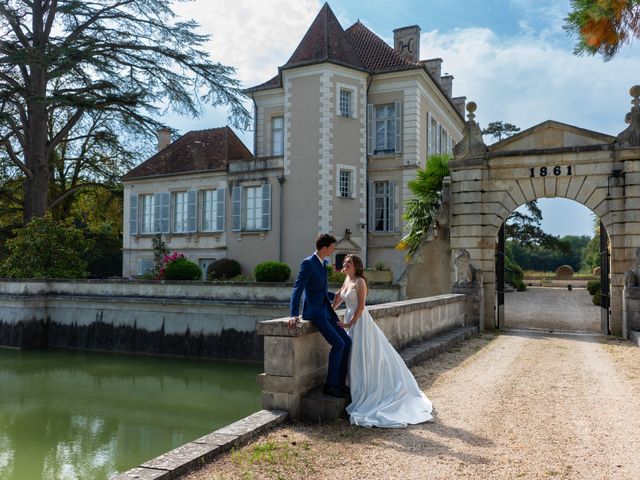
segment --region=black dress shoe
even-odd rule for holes
[[[323,392],[324,394],[336,397],[342,398],[346,398],[350,395],[347,393],[338,386],[334,385],[325,385],[323,388]]]

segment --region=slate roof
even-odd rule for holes
[[[423,68],[423,64],[410,62],[402,57],[391,47],[374,33],[358,21],[345,31],[341,26],[330,7],[325,3],[289,60],[280,68],[277,76],[262,84],[246,89],[245,93],[282,87],[281,76],[282,70],[320,63],[328,62],[371,73],[384,73],[412,69],[418,69]]]
[[[253,156],[249,150],[229,127],[211,129],[188,132],[141,164],[131,170],[122,177],[124,181],[147,177],[168,175],[200,171],[226,171],[230,160],[252,160]]]

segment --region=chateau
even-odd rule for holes
[[[449,153],[462,136],[465,97],[452,97],[452,76],[441,72],[442,58],[420,60],[420,27],[416,25],[394,30],[393,48],[359,21],[344,30],[328,4],[324,5],[289,59],[270,80],[244,91],[254,102],[254,153],[250,152],[228,127],[189,132],[171,144],[168,131],[159,132],[159,152],[123,176],[125,200],[123,254],[123,276],[144,274],[153,264],[153,237],[160,233],[171,251],[180,251],[204,268],[217,258],[233,258],[241,264],[243,274],[250,275],[258,263],[273,259],[287,263],[295,273],[301,259],[313,252],[316,234],[330,231],[339,239],[333,261],[338,266],[347,252],[361,255],[369,267],[383,262],[398,278],[405,268],[404,253],[394,248],[402,237],[404,203],[410,196],[408,185],[431,154]]]

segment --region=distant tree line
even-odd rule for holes
[[[505,248],[505,254],[524,270],[541,271],[555,271],[559,266],[570,265],[574,271],[590,272],[599,265],[599,239],[597,234],[592,239],[587,235],[568,235],[557,238],[557,244],[552,246],[531,244],[526,245],[516,240],[507,240]]]

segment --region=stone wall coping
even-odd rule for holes
[[[626,298],[635,299],[640,299],[640,286],[626,286],[624,289],[624,293]]]
[[[467,299],[467,295],[463,294],[445,294],[436,296],[392,302],[379,305],[366,306],[373,319],[395,316],[419,310],[428,310],[442,305],[458,303]],[[267,336],[295,337],[312,334],[318,331],[311,321],[305,320],[301,320],[291,331],[288,327],[288,323],[289,317],[274,319],[257,322],[256,330],[258,335]],[[344,317],[344,310],[337,311],[339,318]]]

